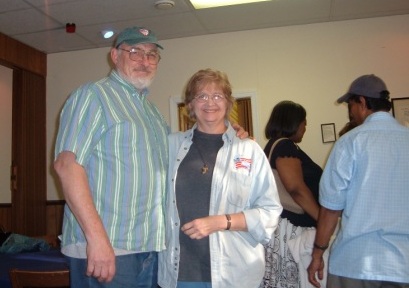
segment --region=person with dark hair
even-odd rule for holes
[[[276,169],[284,186],[292,198],[304,210],[302,214],[295,213],[284,208],[280,218],[279,227],[275,230],[274,237],[266,247],[266,270],[264,280],[261,287],[299,287],[300,282],[297,264],[294,260],[288,246],[288,240],[293,239],[299,235],[306,229],[316,226],[319,212],[318,195],[318,187],[322,170],[297,144],[301,142],[305,132],[307,123],[306,116],[306,110],[299,104],[289,101],[281,101],[273,109],[265,129],[265,136],[269,140],[264,150],[265,154],[269,156],[271,148],[275,145],[270,157],[271,168]]]
[[[352,82],[347,93],[338,99],[338,103],[347,102],[351,120],[359,125],[339,139],[334,145],[324,170],[319,189],[321,209],[319,216],[311,263],[308,268],[309,280],[315,287],[320,287],[318,281],[322,276],[322,272],[325,266],[322,257],[340,217],[341,217],[339,232],[330,250],[327,287],[347,288],[382,287],[409,288],[409,211],[407,205],[409,181],[408,172],[409,155],[408,151],[409,129],[399,124],[390,114],[391,104],[387,88],[383,80],[373,74],[360,76]]]
[[[187,131],[174,133],[169,136],[169,156],[168,191],[166,203],[166,237],[167,249],[159,254],[159,285],[163,288],[242,288],[257,287],[263,279],[265,265],[263,244],[268,243],[277,224],[279,216],[282,210],[274,178],[269,167],[267,159],[259,145],[249,138],[241,140],[237,137],[228,120],[234,102],[231,85],[225,73],[211,69],[197,71],[190,79],[185,90],[185,104],[192,119],[196,121],[195,125]]]
[[[339,132],[338,134],[339,136],[340,137],[354,128],[358,126],[358,124],[357,123],[353,121],[348,121],[350,122],[347,122],[344,126]]]

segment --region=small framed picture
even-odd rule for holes
[[[336,141],[335,124],[333,123],[327,123],[325,124],[321,124],[322,140],[323,143],[327,143],[334,142]]]
[[[393,115],[398,122],[404,126],[409,128],[409,97],[404,97],[406,98],[392,98],[392,111]]]

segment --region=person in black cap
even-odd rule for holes
[[[163,202],[168,161],[168,150],[167,137],[169,130],[163,117],[155,105],[148,100],[148,89],[157,71],[162,46],[158,44],[156,36],[151,30],[140,27],[132,27],[124,30],[119,34],[111,51],[110,55],[115,67],[108,77],[94,83],[85,84],[74,91],[67,100],[61,113],[59,130],[56,145],[54,166],[61,182],[66,202],[63,224],[62,251],[67,257],[70,268],[71,287],[157,287],[157,252],[165,248],[164,237]]]
[[[352,83],[347,93],[338,99],[338,103],[347,102],[351,119],[359,125],[340,138],[335,144],[331,152],[320,182],[320,202],[321,206],[311,262],[308,269],[309,281],[316,287],[320,287],[316,277],[321,279],[323,275],[323,265],[322,255],[326,249],[340,217],[341,217],[340,228],[330,251],[327,287],[347,288],[382,287],[409,287],[409,212],[407,205],[409,181],[408,172],[409,155],[408,151],[409,129],[399,124],[389,112],[391,105],[387,88],[383,80],[374,75],[363,75]]]

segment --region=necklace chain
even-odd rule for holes
[[[201,169],[201,173],[204,174],[206,174],[207,173],[209,168],[208,167],[207,163],[206,163],[202,154],[200,150],[197,142],[196,141],[195,145],[194,145],[199,154],[200,157],[203,163],[203,165]]]

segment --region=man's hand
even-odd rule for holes
[[[58,156],[54,164],[55,169],[61,181],[66,202],[75,216],[84,232],[87,242],[87,256],[88,262],[86,274],[96,278],[101,282],[108,282],[112,280],[115,274],[115,255],[100,217],[94,205],[88,183],[88,177],[83,166],[77,163],[75,154],[68,151],[63,151]]]
[[[112,281],[116,271],[115,262],[115,255],[112,247],[109,242],[103,241],[97,241],[101,243],[94,243],[93,245],[87,244],[87,259],[88,259],[86,275],[97,278],[99,282],[108,282]]]
[[[249,137],[249,133],[242,128],[244,127],[241,127],[238,123],[234,123],[233,125],[232,123],[232,126],[236,132],[236,136],[240,138],[240,139],[244,139]]]

